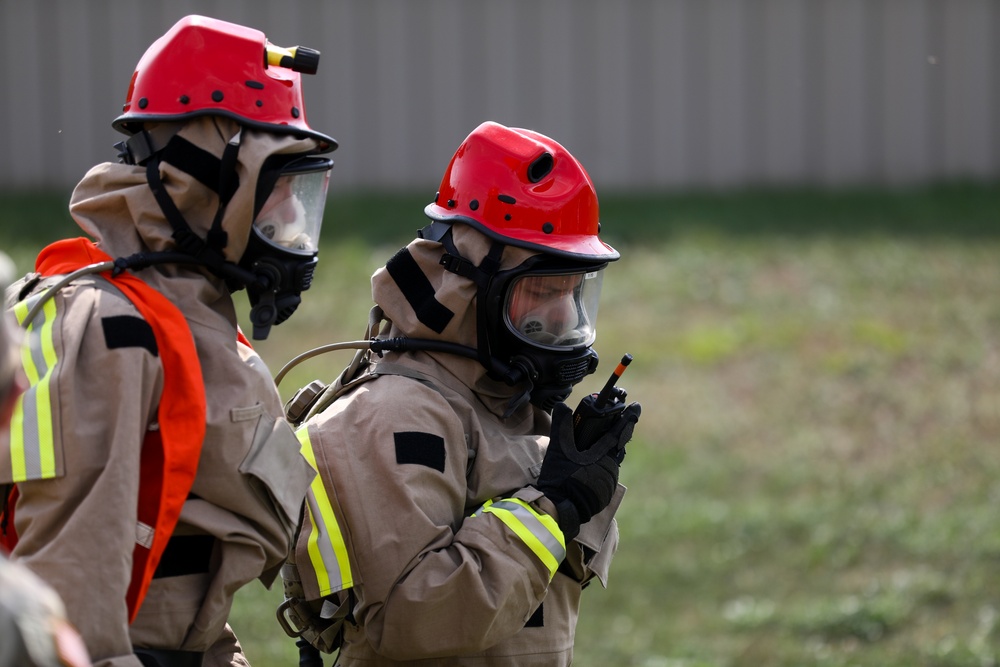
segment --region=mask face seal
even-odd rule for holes
[[[318,244],[333,161],[327,158],[303,157],[291,161],[278,168],[262,170],[257,195],[257,211],[246,250],[239,265],[252,272],[256,279],[247,289],[251,307],[250,319],[253,326],[253,338],[259,340],[266,338],[272,325],[280,324],[291,316],[301,301],[300,294],[311,286],[319,248]]]
[[[515,269],[497,274],[491,283],[484,304],[494,304],[485,315],[491,355],[523,369],[531,384],[529,399],[531,403],[545,410],[551,410],[557,402],[566,400],[575,385],[597,368],[598,358],[591,346],[596,338],[595,326],[605,264],[583,267],[551,262],[541,259],[531,260]]]

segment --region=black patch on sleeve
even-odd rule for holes
[[[543,604],[540,604],[539,606],[526,623],[524,627],[544,627],[544,621]]]
[[[445,449],[443,437],[423,432],[395,432],[394,437],[397,464],[412,464],[423,465],[441,472],[445,471]]]
[[[405,297],[417,316],[420,322],[436,333],[442,333],[455,314],[436,299],[433,286],[407,248],[403,247],[386,263],[386,269]]]
[[[132,347],[143,347],[155,356],[158,356],[158,346],[152,328],[144,319],[133,316],[113,316],[102,318],[102,326],[108,349],[114,349]]]

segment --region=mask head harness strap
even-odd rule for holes
[[[119,149],[119,160],[126,164],[145,165],[148,185],[160,208],[173,230],[173,237],[181,253],[192,257],[216,275],[227,280],[231,288],[239,288],[254,280],[252,275],[225,259],[223,251],[228,242],[227,232],[221,227],[225,209],[240,185],[236,168],[241,140],[241,131],[236,133],[226,146],[221,159],[177,135],[178,126],[160,126],[150,130],[143,130],[116,145]],[[160,162],[166,162],[190,175],[217,194],[219,198],[219,205],[206,238],[202,239],[195,234],[167,192],[159,172]]]
[[[480,295],[484,295],[488,289],[493,278],[499,272],[502,255],[505,245],[494,240],[489,251],[478,266],[460,254],[452,237],[452,224],[434,221],[417,232],[420,238],[441,243],[446,251],[440,259],[440,265],[447,271],[468,279],[476,285]],[[488,355],[490,347],[486,338],[486,328],[478,325],[479,349]]]

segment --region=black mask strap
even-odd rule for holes
[[[208,233],[207,242],[210,247],[216,250],[221,254],[228,241],[228,235],[222,227],[222,219],[226,208],[239,185],[239,181],[236,168],[241,141],[242,130],[239,130],[226,145],[219,165],[218,180],[218,186],[219,205],[211,227]]]
[[[487,308],[497,305],[488,303],[487,296],[492,279],[499,271],[503,252],[506,246],[498,241],[494,241],[489,251],[476,269],[481,279],[477,284],[477,345],[483,365],[487,368],[491,367],[490,362],[493,352],[490,343],[488,320],[486,314]]]
[[[495,241],[487,255],[478,266],[461,255],[454,242],[452,234],[452,225],[438,221],[434,221],[417,232],[420,238],[437,242],[442,244],[446,251],[439,262],[445,270],[468,279],[477,285],[481,291],[485,290],[494,275],[499,271],[501,258],[505,245]]]
[[[211,248],[193,232],[167,192],[159,173],[160,155],[154,155],[146,162],[146,177],[151,191],[165,217],[173,229],[173,237],[180,251],[196,259],[216,275],[225,278],[233,278],[232,265],[226,261],[219,251]]]
[[[231,197],[238,183],[229,184],[229,191],[222,187],[223,161],[212,154],[180,136],[175,136],[169,142],[157,155],[160,160],[171,165],[193,177],[203,185],[227,200]]]

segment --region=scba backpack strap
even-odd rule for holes
[[[332,384],[327,384],[316,379],[298,390],[285,405],[286,418],[296,429],[311,417],[323,411],[338,398],[355,386],[373,378],[367,372],[371,367],[370,350],[360,349],[355,354],[351,362]],[[365,340],[371,340],[379,335],[384,321],[386,331],[390,323],[385,318],[382,309],[376,305],[371,309],[365,335]]]
[[[324,411],[339,398],[361,384],[382,375],[397,375],[409,377],[439,391],[435,385],[424,375],[403,366],[382,361],[375,363],[372,358],[375,353],[368,349],[361,349],[356,352],[351,362],[332,384],[326,384],[319,380],[314,380],[298,390],[285,405],[286,417],[293,427],[297,428],[314,416]],[[371,309],[364,339],[369,341],[388,332],[391,324],[377,304]]]

